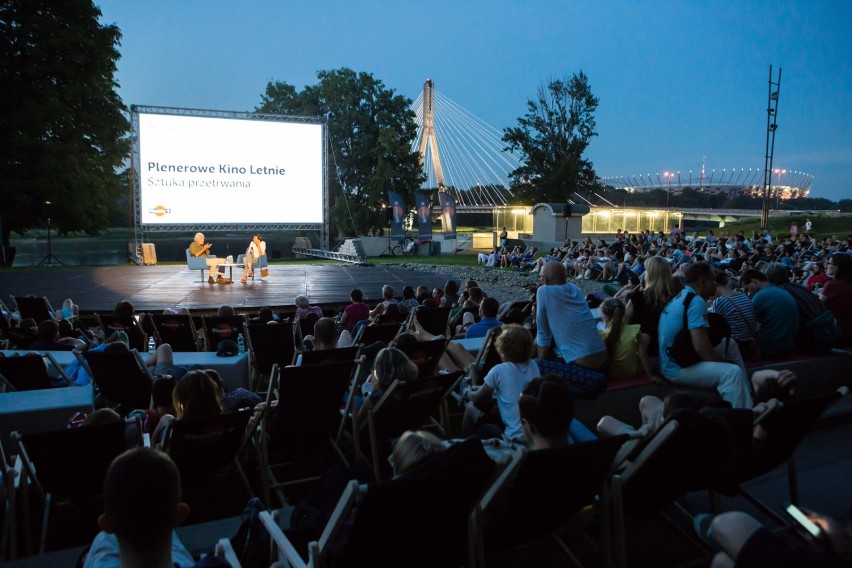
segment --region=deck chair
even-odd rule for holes
[[[270,376],[274,365],[285,366],[292,362],[296,351],[296,328],[294,323],[278,323],[276,324],[249,324],[246,328],[246,348],[250,355],[250,359],[254,372],[254,380],[250,380],[254,390],[258,390],[261,378]]]
[[[788,481],[789,501],[794,504],[798,504],[799,498],[795,451],[806,436],[813,428],[827,408],[849,393],[848,387],[842,387],[834,391],[807,398],[790,400],[770,406],[769,410],[757,419],[768,431],[768,435],[755,458],[741,472],[736,492],[765,514],[782,525],[786,525],[788,520],[774,512],[742,486],[745,482],[760,476],[786,463],[786,469]]]
[[[442,335],[446,337],[448,334],[449,319],[451,311],[451,307],[443,307],[429,308],[420,306],[414,315],[424,330],[433,335]]]
[[[46,297],[24,296],[12,296],[17,307],[21,320],[32,318],[37,324],[43,321],[55,319],[55,311]]]
[[[492,328],[488,331],[481,347],[473,363],[470,367],[468,375],[468,379],[472,385],[481,385],[485,377],[492,368],[503,361],[496,349],[496,340],[502,330],[501,326]]]
[[[486,556],[502,555],[507,551],[549,535],[556,539],[564,550],[570,553],[554,531],[568,523],[586,507],[595,503],[596,496],[602,495],[615,455],[628,436],[609,438],[544,450],[520,452],[498,478],[474,509],[470,517],[471,566],[486,566]]]
[[[341,419],[341,406],[346,396],[357,362],[353,360],[319,365],[274,367],[267,394],[267,407],[271,408],[276,400],[278,406],[265,413],[261,422],[260,439],[257,445],[265,502],[270,505],[272,491],[277,492],[282,503],[286,503],[280,490],[284,487],[319,479],[319,475],[327,469],[329,450],[345,464],[349,464],[336,442]],[[277,473],[286,470],[288,481],[280,481]]]
[[[418,368],[418,378],[430,377],[437,374],[437,370],[438,364],[446,349],[447,340],[437,339],[432,341],[424,341],[413,343],[394,346],[404,353]]]
[[[88,501],[101,495],[107,470],[113,459],[129,448],[142,444],[140,419],[136,417],[119,422],[46,432],[23,434],[13,432],[11,437],[22,462],[22,509],[24,513],[24,527],[30,527],[28,500],[28,489],[31,484],[43,504],[43,516],[39,548],[39,555],[46,551],[50,514],[52,509],[60,503]],[[128,443],[127,429],[134,432],[133,443]],[[27,544],[31,550],[32,538],[27,530]]]
[[[326,363],[346,362],[353,361],[358,357],[359,347],[355,346],[341,348],[309,351],[298,353],[294,356],[294,365],[298,359],[300,366],[327,364]]]
[[[299,336],[298,338],[300,345],[306,336],[313,335],[316,322],[321,318],[314,313],[310,313],[299,319],[298,324]]]
[[[58,371],[60,376],[65,382],[65,386],[70,384],[71,380],[49,351],[42,354],[28,354],[21,356],[0,357],[0,373],[14,390],[19,391],[46,389],[54,387],[53,379],[48,372],[49,365]]]
[[[2,534],[0,534],[0,559],[10,558],[15,559],[17,555],[17,495],[20,484],[21,461],[17,458],[14,465],[10,460],[6,453],[2,440],[0,440],[0,475],[4,487],[3,506],[3,515]]]
[[[128,352],[86,352],[82,354],[77,351],[73,352],[84,369],[92,377],[101,397],[121,415],[126,415],[134,409],[150,409],[153,379],[148,369],[143,362],[138,352],[134,349]]]
[[[719,438],[716,431],[720,426],[702,417],[699,412],[691,410],[680,410],[673,413],[649,440],[644,440],[617,469],[610,479],[611,484],[608,498],[613,522],[614,546],[606,552],[614,554],[617,565],[627,566],[625,519],[627,515],[641,516],[655,514],[672,505],[686,492],[713,489],[717,487],[716,472],[718,467],[725,464],[712,463],[714,452],[711,447]],[[711,552],[704,543],[691,531],[682,534],[703,553]]]
[[[246,322],[244,316],[230,316],[226,317],[214,316],[204,316],[202,320],[204,332],[206,340],[206,351],[216,352],[220,341],[225,340],[237,341],[239,334],[245,334],[245,330]]]
[[[372,465],[378,479],[389,471],[383,460],[390,452],[391,440],[400,437],[406,430],[415,430],[427,426],[436,428],[440,434],[446,436],[445,428],[432,417],[440,413],[444,399],[456,387],[464,372],[457,372],[437,375],[427,378],[410,381],[395,381],[373,408],[368,410],[366,427],[369,438]],[[355,413],[353,430],[358,436],[363,428]]]
[[[198,351],[198,337],[193,318],[191,315],[175,315],[151,314],[150,317],[153,323],[155,332],[157,336],[157,344],[168,343],[171,347],[173,352],[193,352]]]
[[[122,331],[126,333],[129,339],[131,349],[136,349],[141,352],[147,351],[147,335],[134,317],[120,318],[113,315],[104,315],[94,314],[97,320],[104,333],[104,337],[109,338],[115,331]]]
[[[280,529],[270,511],[260,512],[261,521],[269,533],[278,558],[297,568],[332,566],[344,567],[459,566],[465,564],[466,530],[467,517],[473,505],[485,489],[495,469],[495,463],[486,455],[478,438],[471,438],[450,447],[442,454],[413,471],[392,480],[360,485],[354,480],[348,484],[319,540],[309,544],[307,560],[302,557],[293,543]],[[382,535],[382,542],[377,546],[376,534]],[[345,524],[348,534],[341,534]]]
[[[236,412],[208,418],[189,420],[173,420],[164,432],[163,449],[172,458],[181,474],[182,498],[190,504],[194,521],[222,514],[223,508],[226,515],[237,514],[253,495],[250,484],[240,462],[252,437],[257,424],[252,421],[253,409],[247,409]],[[245,489],[245,494],[239,494],[231,481],[236,470]]]
[[[361,326],[356,336],[353,340],[354,344],[365,346],[374,343],[378,341],[382,341],[389,344],[397,337],[403,328],[403,326],[395,323],[391,324],[376,324],[372,324]]]

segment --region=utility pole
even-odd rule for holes
[[[767,124],[766,147],[764,173],[763,194],[763,198],[761,218],[761,224],[764,229],[768,228],[771,191],[774,155],[775,135],[777,128],[777,119],[781,78],[781,68],[778,69],[777,81],[773,81],[773,70],[771,64],[769,68],[768,93]]]

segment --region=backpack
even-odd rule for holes
[[[666,354],[682,368],[691,366],[703,360],[694,348],[690,331],[688,327],[688,309],[696,293],[688,292],[683,303],[683,328],[677,333],[672,344],[665,349]],[[724,317],[715,313],[708,313],[709,337],[712,344],[716,347],[724,339],[730,341],[731,329]]]

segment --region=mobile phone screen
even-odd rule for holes
[[[792,504],[787,506],[786,510],[799,524],[803,528],[815,538],[822,538],[823,534],[822,529],[807,517],[799,508]]]

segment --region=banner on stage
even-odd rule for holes
[[[417,216],[418,240],[432,240],[432,227],[431,204],[428,193],[419,191],[415,193]]]
[[[395,239],[404,240],[406,236],[404,227],[405,217],[405,212],[404,201],[400,195],[396,192],[388,191],[388,197],[391,209],[390,228],[391,239]]]
[[[444,240],[449,240],[456,239],[456,205],[453,198],[448,194],[444,192],[438,192],[442,214],[442,223],[444,238]]]

